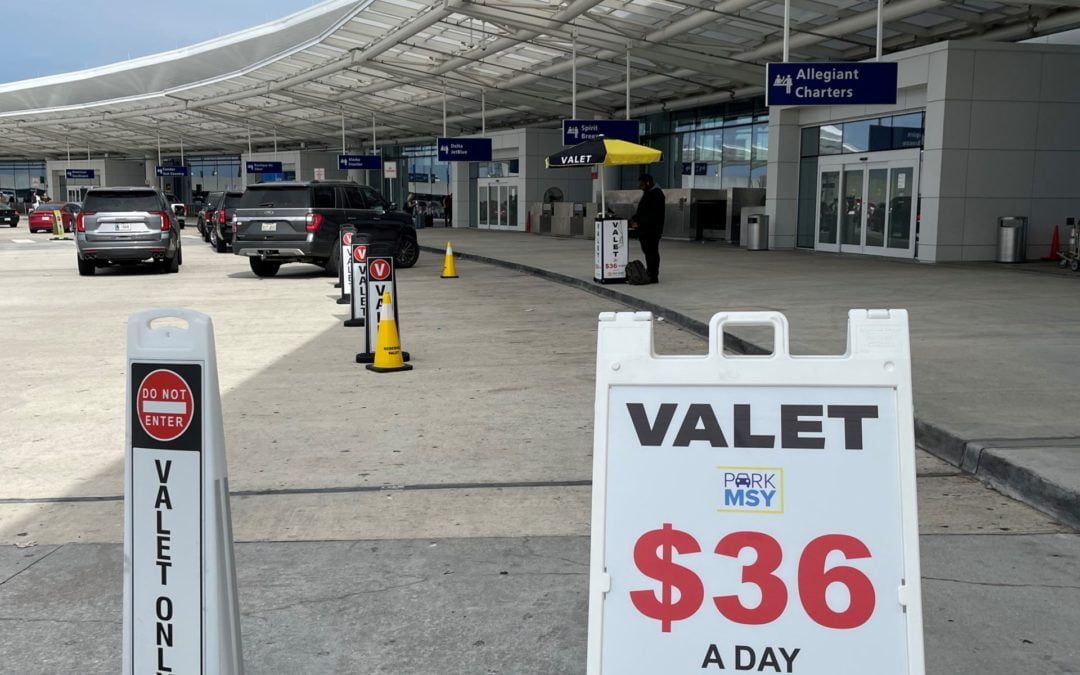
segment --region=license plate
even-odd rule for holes
[[[276,223],[261,223],[261,230],[264,232],[271,232],[276,231],[277,227]]]
[[[133,230],[132,224],[128,223],[115,223],[114,226],[116,232],[129,232]]]

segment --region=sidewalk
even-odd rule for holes
[[[989,263],[927,265],[905,261],[793,251],[751,252],[711,243],[663,241],[660,284],[647,286],[605,285],[593,283],[593,241],[519,233],[437,228],[419,231],[421,247],[433,254],[441,253],[447,239],[452,240],[456,256],[528,271],[656,314],[704,336],[710,316],[719,310],[779,310],[791,323],[792,353],[841,353],[845,350],[847,310],[853,308],[906,308],[910,313],[917,442],[924,448],[999,488],[1075,526],[1080,524],[1080,417],[1069,413],[1080,409],[1080,353],[1073,337],[1080,334],[1080,279],[1043,263],[1004,265]],[[642,258],[635,242],[630,259]]]

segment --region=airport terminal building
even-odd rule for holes
[[[188,203],[204,193],[269,180],[352,179],[372,185],[400,206],[411,195],[456,226],[591,238],[602,184],[613,210],[632,209],[639,172],[648,170],[668,194],[666,237],[745,243],[745,214],[768,216],[768,247],[942,262],[995,260],[1000,218],[1024,218],[1028,258],[1047,256],[1055,227],[1080,214],[1080,124],[1080,12],[1067,4],[1028,6],[986,1],[954,5],[935,0],[900,0],[890,3],[795,2],[785,32],[782,2],[731,0],[713,3],[583,0],[532,9],[501,3],[330,0],[282,20],[187,48],[86,71],[0,85],[0,192],[21,202],[34,191],[77,202],[90,186],[154,185]],[[882,62],[898,64],[895,103],[767,106],[765,64],[780,61],[842,63],[875,61],[878,44]],[[634,120],[638,141],[663,152],[662,162],[646,167],[547,169],[543,160],[567,146],[563,120]],[[437,138],[490,138],[491,157],[443,162]]]

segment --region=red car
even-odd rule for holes
[[[28,226],[31,233],[40,231],[51,232],[53,228],[53,211],[60,211],[65,232],[73,232],[78,211],[76,206],[70,203],[60,202],[40,203],[30,214],[28,221]]]

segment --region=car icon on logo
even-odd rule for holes
[[[751,487],[751,482],[750,478],[748,474],[741,473],[736,476],[735,481],[735,487],[744,487],[748,488]]]

